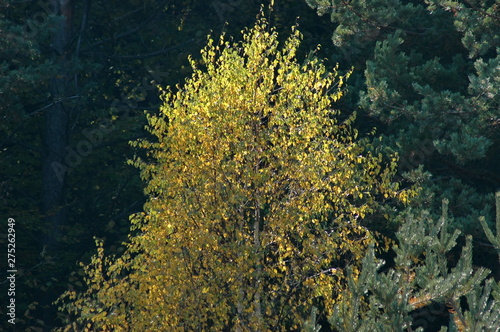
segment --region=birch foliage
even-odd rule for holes
[[[80,323],[104,330],[198,330],[289,330],[299,328],[314,306],[329,314],[342,283],[340,271],[348,262],[359,261],[372,241],[371,233],[358,223],[377,208],[375,197],[405,197],[390,180],[394,169],[394,159],[388,167],[382,167],[382,157],[366,152],[350,126],[352,118],[340,123],[333,104],[342,96],[341,88],[347,78],[327,70],[319,60],[313,59],[301,65],[295,57],[302,36],[295,28],[283,45],[279,45],[277,34],[264,19],[259,19],[253,29],[245,31],[242,43],[230,43],[222,37],[218,42],[209,38],[200,63],[190,59],[194,74],[176,93],[168,89],[163,92],[164,103],[159,114],[148,115],[149,130],[155,138],[134,143],[148,151],[150,160],[137,159],[132,163],[141,169],[149,199],[143,212],[132,217],[134,232],[124,256],[107,260],[101,251],[87,268],[89,288],[84,294],[66,293],[70,301],[63,307],[80,315]]]

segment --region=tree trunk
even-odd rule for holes
[[[50,91],[52,99],[52,106],[45,113],[45,125],[43,138],[44,148],[42,167],[42,207],[45,218],[46,232],[44,244],[49,247],[55,246],[61,226],[65,223],[63,194],[65,177],[65,165],[66,149],[68,142],[68,114],[64,104],[69,77],[67,65],[68,61],[67,47],[70,38],[74,0],[53,0],[52,4],[57,10],[57,14],[63,17],[59,27],[53,33],[51,46],[53,50],[54,63],[59,64],[59,69],[55,76],[50,83]]]
[[[262,327],[262,320],[261,297],[261,280],[262,270],[260,257],[260,221],[261,217],[260,212],[260,204],[257,197],[255,205],[254,218],[254,242],[255,254],[258,257],[257,262],[256,272],[255,289],[256,292],[254,296],[254,312],[256,324],[256,329],[253,331],[260,331]]]
[[[42,205],[45,229],[44,246],[52,257],[56,257],[60,254],[58,246],[61,228],[65,223],[64,193],[66,165],[66,159],[68,140],[68,126],[69,120],[68,111],[65,107],[65,102],[70,76],[68,65],[69,61],[68,46],[70,38],[74,0],[50,0],[56,14],[63,18],[51,37],[52,58],[58,69],[50,83],[50,90],[52,106],[45,111],[45,123],[43,137],[44,153],[42,157]],[[43,312],[43,319],[46,323],[53,322],[55,318],[55,314],[50,305],[55,299],[53,294],[46,291],[42,302]]]

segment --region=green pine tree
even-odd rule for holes
[[[441,303],[449,312],[449,327],[441,327],[441,331],[497,331],[500,327],[500,284],[492,278],[486,279],[490,271],[484,268],[475,268],[472,263],[472,237],[467,236],[459,259],[451,266],[450,255],[456,248],[460,234],[459,230],[449,231],[449,224],[451,219],[448,215],[448,201],[444,200],[442,206],[442,217],[436,221],[427,211],[411,212],[406,213],[404,222],[396,234],[397,243],[393,248],[396,255],[393,266],[380,270],[386,262],[376,258],[374,250],[370,249],[363,262],[360,274],[355,277],[349,269],[346,296],[336,304],[334,312],[329,321],[335,331],[425,331],[422,321],[414,321],[412,314],[417,310],[422,310],[432,303]],[[497,196],[497,206],[500,210],[500,192]],[[500,224],[500,216],[497,216],[497,225]],[[467,304],[467,310],[463,305],[464,299]],[[433,318],[428,316],[429,322]]]
[[[354,80],[351,84],[352,109],[359,109],[360,117],[370,127],[375,120],[380,133],[388,139],[383,141],[386,148],[398,152],[400,159],[400,174],[411,172],[407,177],[419,181],[423,188],[421,199],[414,201],[415,206],[423,206],[438,214],[440,201],[445,198],[450,199],[450,211],[454,217],[454,224],[466,233],[479,237],[484,237],[476,219],[481,215],[491,217],[491,196],[483,193],[493,192],[500,184],[496,166],[499,162],[498,138],[500,97],[499,35],[500,25],[497,1],[410,1],[388,0],[369,1],[365,0],[305,0],[322,15],[329,15],[336,27],[333,33],[333,44],[337,47],[336,58],[354,65]]]

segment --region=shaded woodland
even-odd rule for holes
[[[300,32],[294,57],[298,66],[312,66],[293,91],[323,93],[319,81],[333,74],[337,82],[330,91],[334,113],[324,113],[322,120],[304,117],[297,120],[319,137],[339,135],[342,145],[335,148],[343,162],[333,166],[319,156],[311,159],[311,169],[322,166],[323,180],[343,167],[353,170],[342,175],[347,182],[337,187],[303,179],[313,175],[293,163],[301,153],[255,155],[262,173],[285,174],[279,158],[290,158],[291,172],[304,177],[285,176],[264,202],[249,198],[253,208],[228,220],[254,220],[272,215],[272,199],[295,197],[312,210],[286,211],[291,220],[303,212],[305,220],[318,220],[322,228],[311,228],[308,239],[326,246],[306,254],[302,234],[284,231],[284,224],[274,228],[268,241],[275,243],[259,259],[270,259],[276,271],[263,268],[239,283],[254,284],[265,276],[271,284],[283,277],[290,289],[279,288],[265,307],[262,295],[243,296],[218,313],[228,319],[194,319],[186,306],[177,324],[187,330],[232,330],[241,325],[263,330],[337,330],[341,331],[386,330],[392,323],[410,330],[438,331],[443,326],[465,331],[475,323],[478,330],[497,331],[495,316],[500,310],[499,287],[500,217],[495,209],[495,192],[500,190],[500,9],[499,0],[410,0],[351,0],[276,0],[270,10],[268,2],[216,0],[209,2],[195,0],[107,1],[14,1],[0,0],[0,189],[2,224],[0,243],[7,248],[7,218],[16,219],[16,330],[47,331],[64,327],[82,331],[90,321],[98,331],[102,320],[84,309],[88,301],[59,311],[64,302],[54,302],[64,294],[100,294],[85,278],[110,257],[130,257],[130,244],[147,230],[148,220],[164,221],[165,215],[147,217],[151,212],[181,203],[151,188],[171,185],[154,167],[168,167],[175,160],[166,156],[179,141],[165,140],[175,122],[170,122],[165,109],[179,107],[164,92],[169,85],[172,95],[187,93],[199,102],[184,110],[186,115],[207,100],[188,85],[198,76],[192,64],[202,72],[210,72],[210,59],[200,53],[212,36],[215,59],[227,49],[242,47],[242,30],[254,28],[259,14],[267,20],[266,30],[276,32],[275,42],[266,41],[286,53],[293,26]],[[221,111],[238,107],[238,101],[222,95],[215,86],[245,86],[241,72],[221,65],[227,75],[213,73],[214,86],[199,80],[223,101],[206,107],[221,114],[215,123],[232,123]],[[248,161],[249,156],[239,156],[234,140],[243,137],[214,133],[177,148],[195,152],[192,143],[212,145],[215,136],[232,148],[218,165],[229,160]],[[322,100],[312,96],[300,105],[273,99],[286,84],[264,71],[276,85],[268,90],[269,105],[306,111]],[[287,122],[277,122],[272,111],[247,118],[257,128],[273,129],[292,126]],[[243,197],[258,197],[255,193],[213,187],[221,207]],[[313,278],[314,254],[323,258],[321,272],[336,267],[342,277],[327,272],[325,281]],[[304,299],[303,281],[312,277],[322,294]],[[295,193],[308,190],[304,182],[318,190],[327,204]],[[205,272],[215,268],[213,258],[201,255],[198,260]],[[223,282],[224,276],[216,271],[197,285],[202,293],[211,278]],[[275,142],[265,135],[266,148],[300,137],[283,135]],[[337,229],[326,221],[341,217],[351,226]],[[336,238],[331,244],[321,236],[324,229],[335,229]],[[299,259],[304,269],[289,271],[288,259]],[[304,304],[290,311],[285,297]],[[134,321],[132,311],[121,318],[125,327]],[[361,156],[368,158],[362,162],[343,147],[350,146]],[[2,304],[7,295],[6,282],[0,281]],[[393,289],[385,299],[377,290],[404,285]],[[219,243],[248,241],[235,235]],[[193,171],[185,178],[208,182]],[[266,228],[257,222],[252,234],[261,227],[263,241]],[[13,329],[6,319],[0,323],[4,330]],[[251,316],[238,305],[249,304]],[[236,172],[231,163],[221,171]],[[220,226],[222,234],[237,230]],[[236,87],[231,97],[244,96]],[[293,247],[304,256],[287,253]],[[393,308],[377,316],[378,308]],[[303,151],[320,151],[304,144]],[[161,321],[156,329],[170,330]],[[366,325],[353,324],[363,316]],[[375,294],[370,301],[359,294]],[[281,248],[277,237],[288,240]],[[346,250],[338,241],[353,245]],[[222,34],[227,44],[217,44]],[[136,248],[150,248],[146,241]],[[269,183],[261,179],[253,186]]]

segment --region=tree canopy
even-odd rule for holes
[[[89,322],[94,328],[120,330],[151,328],[200,330],[249,329],[298,329],[314,305],[329,313],[341,287],[341,271],[349,261],[359,260],[373,239],[371,234],[359,221],[378,208],[376,196],[406,198],[407,192],[397,192],[397,184],[390,182],[395,163],[384,167],[381,156],[376,156],[364,150],[362,141],[356,140],[356,131],[349,128],[352,118],[340,123],[333,105],[341,95],[345,77],[329,72],[318,59],[312,58],[300,64],[295,57],[302,36],[295,28],[284,44],[279,46],[277,32],[261,17],[253,29],[245,31],[242,43],[229,43],[223,37],[216,43],[210,37],[199,64],[191,59],[194,74],[176,93],[164,90],[161,113],[148,115],[149,130],[157,139],[139,141],[134,144],[147,149],[150,159],[137,159],[132,163],[141,168],[143,179],[148,182],[146,192],[149,198],[142,213],[132,217],[135,231],[125,255],[109,260],[99,254],[87,269],[89,289],[85,294],[66,293],[66,297],[74,301],[65,307],[79,314],[81,323]]]
[[[160,304],[173,315],[179,309],[178,321],[194,325],[221,326],[257,326],[262,322],[285,329],[303,324],[303,330],[333,329],[406,330],[472,329],[496,330],[498,311],[498,283],[484,277],[489,269],[498,282],[499,223],[493,216],[494,192],[500,190],[499,0],[274,0],[259,38],[253,30],[244,30],[245,39],[239,43],[241,30],[252,25],[263,2],[238,0],[0,1],[0,181],[0,214],[16,220],[16,330],[47,331],[80,318],[70,329],[82,330],[102,327],[121,313],[123,325],[149,313],[144,301],[155,278],[176,291]],[[195,310],[187,311],[173,303],[181,297],[202,299],[205,317],[190,318]],[[156,260],[151,278],[137,266],[151,258]],[[419,194],[408,201],[404,188],[419,188]],[[171,267],[168,280],[159,276],[164,263]],[[224,298],[213,316],[210,300]],[[53,303],[65,290],[70,291],[65,302]],[[248,274],[229,282],[237,268]],[[7,235],[0,231],[0,245],[7,247]],[[442,214],[442,199],[448,200],[446,219]],[[3,319],[0,330],[12,329],[11,323]],[[9,301],[7,291],[1,291],[0,301]],[[377,246],[374,253],[364,251],[371,244]],[[164,220],[178,228],[162,228]],[[175,217],[167,206],[179,207]],[[96,256],[94,236],[101,245]],[[210,32],[209,45],[199,54]],[[159,93],[156,86],[172,86]],[[399,180],[400,189],[389,180]],[[182,253],[172,249],[181,244]]]

